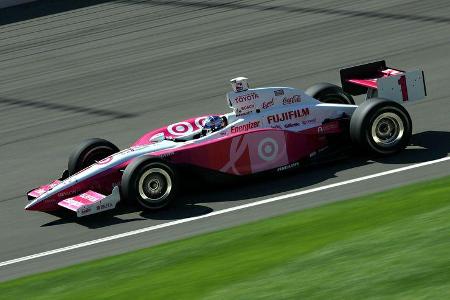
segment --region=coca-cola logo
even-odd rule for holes
[[[258,94],[257,94],[253,92],[245,95],[241,95],[235,98],[234,101],[236,103],[241,103],[247,101],[255,100],[255,99],[259,98]]]
[[[293,95],[292,97],[286,98],[288,97],[283,98],[283,102],[282,100],[283,105],[287,105],[301,102],[301,98],[300,95]]]

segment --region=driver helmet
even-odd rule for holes
[[[238,77],[230,80],[232,87],[233,91],[236,92],[240,92],[245,91],[249,89],[248,80],[248,78],[244,77]]]
[[[203,128],[206,132],[213,132],[221,129],[225,126],[223,118],[222,117],[213,115],[215,116],[209,116],[205,121]]]

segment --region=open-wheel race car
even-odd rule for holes
[[[280,172],[299,167],[309,161],[333,158],[340,149],[354,148],[380,155],[389,155],[404,149],[408,144],[412,131],[411,119],[403,104],[425,98],[426,92],[423,72],[419,70],[407,72],[387,67],[385,61],[379,61],[340,70],[342,87],[327,83],[319,83],[305,90],[288,87],[249,88],[245,77],[239,77],[231,80],[233,90],[226,95],[227,101],[232,111],[226,114],[197,117],[175,123],[146,133],[127,149],[121,150],[109,141],[96,138],[83,141],[70,155],[68,165],[61,178],[29,192],[26,210],[52,211],[64,208],[75,212],[79,217],[114,209],[119,201],[134,203],[144,209],[154,210],[163,208],[173,203],[183,181],[193,177],[199,180],[206,180],[214,175],[245,176],[267,172]],[[352,96],[366,94],[366,99],[358,107]]]

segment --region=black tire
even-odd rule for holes
[[[132,204],[136,204],[141,208],[145,210],[156,210],[164,208],[174,204],[177,191],[179,186],[177,174],[173,167],[164,162],[156,160],[150,157],[142,156],[131,162],[126,168],[122,176],[121,187],[121,198],[127,203]]]
[[[350,123],[350,136],[354,144],[365,150],[380,155],[388,155],[396,153],[404,149],[409,143],[412,133],[412,122],[408,112],[401,104],[389,100],[378,98],[373,98],[364,102],[356,109],[351,118]]]
[[[348,104],[355,104],[353,97],[349,94],[345,93],[342,88],[336,85],[328,83],[318,83],[306,89],[305,93],[310,96],[320,101],[325,103]]]
[[[119,148],[110,142],[106,140],[97,138],[92,138],[83,141],[74,149],[69,157],[68,164],[68,169],[69,175],[72,175],[79,171],[108,156],[115,153],[119,152]]]

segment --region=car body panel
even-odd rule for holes
[[[207,116],[192,118],[147,132],[128,148],[105,158],[69,177],[31,191],[28,195],[31,200],[26,207],[27,210],[52,211],[62,207],[57,204],[68,198],[90,191],[106,195],[111,194],[113,188],[120,184],[122,172],[132,160],[144,155],[165,161],[173,165],[189,165],[236,176],[250,175],[282,167],[308,157],[315,152],[327,146],[326,134],[341,134],[345,129],[340,127],[338,120],[350,117],[357,105],[330,104],[322,103],[306,94],[301,90],[283,87],[272,87],[268,88],[252,89],[239,94],[231,92],[227,94],[227,102],[234,111],[220,116],[227,119],[227,126],[221,130],[196,138],[191,137],[200,132]],[[166,139],[154,143],[153,137],[162,133]]]

